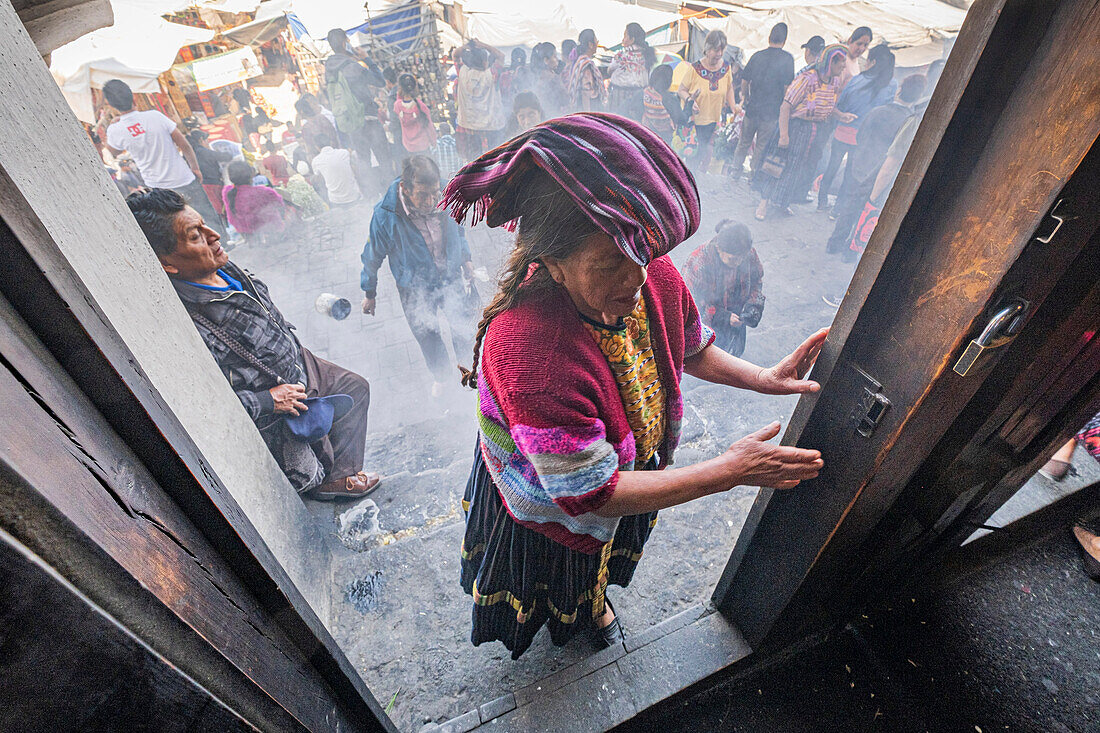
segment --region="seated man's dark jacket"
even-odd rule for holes
[[[171,280],[188,313],[200,314],[223,330],[287,383],[300,383],[307,386],[301,346],[293,332],[293,327],[282,315],[272,302],[266,285],[229,261],[221,270],[241,283],[243,291],[212,291],[178,279]],[[196,328],[248,413],[261,429],[277,421],[270,389],[280,383],[234,352],[203,325],[196,322]]]

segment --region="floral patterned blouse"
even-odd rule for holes
[[[609,326],[585,318],[585,325],[596,340],[609,365],[617,383],[630,427],[635,439],[636,451],[635,468],[639,469],[650,460],[661,444],[666,429],[665,401],[652,348],[649,325],[644,298],[640,298],[635,310],[617,325]]]

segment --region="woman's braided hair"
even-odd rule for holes
[[[516,305],[521,299],[544,288],[554,286],[546,268],[540,265],[542,257],[564,259],[577,250],[587,237],[601,230],[586,216],[560,185],[542,171],[533,171],[522,184],[524,190],[518,193],[517,209],[524,212],[519,219],[515,246],[503,267],[495,297],[484,310],[477,330],[470,369],[461,368],[463,386],[476,388],[479,357],[484,337],[493,318]]]

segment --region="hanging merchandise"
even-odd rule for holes
[[[349,39],[381,67],[393,67],[397,74],[408,73],[416,77],[419,87],[419,95],[432,112],[433,120],[437,122],[449,118],[451,100],[447,92],[447,80],[441,61],[443,54],[439,39],[436,17],[429,3],[417,0],[396,7],[380,15],[369,15],[367,22],[347,31]]]

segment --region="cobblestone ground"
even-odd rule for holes
[[[544,632],[516,663],[499,643],[473,647],[469,642],[470,601],[458,586],[458,555],[463,527],[460,505],[476,436],[473,395],[455,388],[438,400],[430,397],[431,378],[402,315],[387,264],[382,267],[376,317],[360,315],[359,257],[369,224],[370,207],[326,213],[302,242],[266,247],[243,245],[230,255],[269,284],[276,304],[298,328],[302,342],[316,354],[362,373],[373,385],[367,468],[384,473],[384,485],[361,505],[306,503],[332,538],[336,558],[333,569],[334,635],[383,705],[393,701],[391,715],[402,730],[415,731],[425,722],[446,720],[574,662],[592,651],[583,638],[555,649]],[[700,183],[704,218],[699,234],[673,252],[673,260],[681,266],[693,248],[710,238],[717,222],[730,217],[748,223],[765,268],[766,309],[760,326],[749,333],[745,358],[761,364],[773,364],[813,331],[830,323],[836,312],[821,298],[842,296],[855,267],[823,252],[833,224],[807,204],[794,217],[761,223],[753,220],[754,199],[746,185],[707,175]],[[631,587],[611,590],[627,633],[640,631],[710,596],[755,495],[755,490],[743,488],[663,512]],[[797,400],[762,396],[687,380],[685,432],[677,460],[682,465],[713,456],[737,438],[775,419],[787,420]],[[511,240],[508,234],[480,227],[468,232],[476,265],[494,274]],[[351,299],[353,313],[340,323],[313,310],[314,299],[323,291]]]

